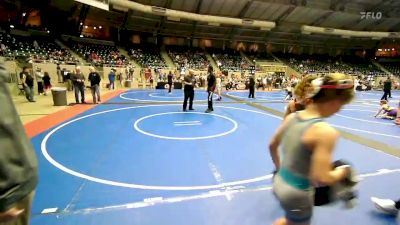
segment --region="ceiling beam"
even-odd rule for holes
[[[331,0],[331,2],[330,9],[334,11],[339,11],[343,12],[346,4],[350,1],[347,0]]]
[[[252,0],[247,0],[246,4],[244,5],[237,16],[239,18],[243,18],[244,16],[247,12],[250,7],[254,1]]]
[[[277,23],[284,21],[296,8],[298,6],[291,5],[293,6],[291,6],[280,15],[279,16],[276,20]]]
[[[325,7],[317,5],[312,5],[303,4],[305,3],[301,0],[278,0],[280,1],[274,0],[255,0],[253,1],[265,3],[282,5],[291,6],[296,5],[294,6],[299,6],[315,10],[320,10],[338,12],[343,12],[342,7],[339,7],[339,11],[337,8],[342,5],[346,5],[349,1],[350,0],[333,0],[333,2],[329,7]],[[346,12],[344,13],[355,15],[360,15],[359,12]],[[376,8],[382,5],[382,3],[378,3],[380,4],[373,5],[377,7],[374,8]],[[395,3],[399,0],[390,0]],[[400,17],[396,16],[398,17],[391,17],[393,18],[400,19]],[[334,10],[333,11],[332,6],[336,6]],[[381,0],[381,2],[387,1],[385,0]],[[387,2],[386,5],[390,5]],[[372,6],[370,9],[374,9]],[[384,18],[384,14],[382,18]],[[367,10],[370,11],[372,10]]]
[[[192,27],[190,35],[191,39],[192,38],[194,34],[197,27],[198,22],[197,21],[193,21],[192,23]],[[195,12],[197,15],[200,11],[201,7],[203,3],[203,0],[198,0],[197,3],[195,11]]]
[[[335,11],[330,11],[326,13],[322,16],[318,18],[316,19],[318,20],[316,20],[309,25],[314,26],[318,26],[324,23],[329,17],[335,13]]]
[[[160,31],[164,25],[166,20],[166,17],[164,16],[163,15],[160,19],[160,20],[155,30],[155,32],[156,34],[160,32]],[[164,5],[164,9],[165,8],[169,9],[170,8],[172,4],[172,0],[167,0]]]
[[[246,4],[244,5],[240,11],[237,16],[237,18],[243,18],[254,1],[255,0],[247,0]],[[235,35],[238,31],[238,27],[233,27],[230,32],[230,33],[228,37],[229,40],[232,40]]]

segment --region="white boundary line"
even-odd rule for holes
[[[337,116],[345,118],[354,120],[359,121],[371,123],[380,124],[388,126],[396,126],[395,124],[391,123],[381,122],[369,120],[355,118],[353,117],[343,115],[336,113],[335,116]]]
[[[128,209],[132,209],[149,207],[162,204],[169,204],[181,202],[189,201],[212,198],[228,196],[232,197],[236,194],[245,193],[267,191],[272,191],[272,186],[268,185],[263,185],[253,188],[247,188],[243,186],[238,186],[229,188],[222,190],[213,190],[203,193],[187,196],[181,196],[165,198],[161,197],[155,197],[147,198],[142,201],[128,203],[124,204],[114,205],[104,207],[92,208],[80,209],[73,211],[63,211],[64,213],[77,214],[84,214],[97,213],[102,211],[106,211]],[[363,182],[364,179],[374,177],[395,173],[400,173],[400,169],[380,169],[375,172],[360,174],[358,178],[361,178],[360,182]],[[51,208],[42,210],[42,214],[47,214],[44,212],[50,211],[50,213],[57,213],[57,208]]]
[[[154,137],[162,139],[179,140],[184,140],[182,141],[191,140],[199,140],[215,138],[224,136],[234,132],[237,130],[238,126],[237,122],[234,120],[225,116],[219,115],[214,113],[210,114],[211,113],[195,112],[167,112],[165,113],[159,113],[146,116],[140,118],[135,121],[134,125],[134,129],[139,132],[145,135]],[[219,117],[229,121],[233,124],[233,127],[229,130],[225,132],[218,134],[205,136],[189,137],[177,137],[165,136],[151,133],[143,130],[139,127],[139,123],[144,120],[152,117],[166,115],[170,115],[172,114],[197,114],[202,115]]]
[[[165,105],[147,105],[145,106],[136,106],[114,109],[104,111],[91,114],[76,118],[60,125],[53,129],[48,133],[45,136],[41,143],[41,150],[43,155],[47,161],[57,168],[71,175],[94,182],[114,186],[136,189],[159,190],[179,190],[183,191],[190,190],[199,190],[218,189],[225,188],[228,186],[233,186],[257,182],[271,179],[273,174],[270,174],[250,179],[223,183],[215,185],[195,186],[155,186],[136,184],[126,183],[113,181],[99,178],[91,176],[72,170],[61,164],[52,158],[48,152],[47,147],[47,142],[52,135],[59,130],[64,127],[70,124],[83,119],[97,115],[103,114],[111,112],[137,108],[158,107],[165,107]],[[282,118],[271,114],[254,110],[225,106],[214,106],[217,108],[222,108],[231,109],[256,113],[269,116],[277,119],[282,120]],[[400,138],[399,136],[387,135],[374,132],[367,131],[351,128],[343,127],[345,126],[332,125],[332,126],[345,129],[367,133],[389,137]],[[172,104],[168,106],[177,106],[177,104]]]
[[[392,137],[395,138],[400,139],[400,136],[397,136],[385,134],[369,131],[353,128],[350,128],[343,126],[332,124],[330,124],[334,127],[350,130],[354,131],[358,131],[359,132],[372,134],[382,136],[388,137]]]
[[[256,95],[256,99],[267,100],[272,100],[281,99],[283,101],[285,97],[285,96],[280,97],[279,95],[279,97],[277,96],[278,97],[273,96],[267,97],[269,96],[262,96]],[[238,98],[243,99],[247,99],[246,97],[234,95],[231,93],[244,93],[242,92],[226,92],[225,94],[229,96]]]
[[[120,98],[131,101],[147,102],[162,103],[182,103],[183,101],[184,96],[180,97],[182,99],[178,101],[172,100],[173,101],[167,100],[163,101],[157,100],[151,100],[132,98],[126,97],[123,95],[134,93],[147,93],[150,91],[128,91],[130,92],[126,92],[119,95]],[[202,100],[195,100],[192,102],[204,102],[208,100],[206,99]],[[216,97],[213,97],[213,100],[217,99],[218,97],[214,96]],[[196,99],[196,94],[195,97]],[[199,93],[201,93],[200,91]]]
[[[136,184],[113,181],[99,178],[87,175],[73,170],[61,164],[51,157],[47,149],[47,142],[52,135],[59,130],[64,127],[70,124],[75,122],[86,118],[111,112],[126,110],[131,109],[153,107],[165,107],[165,105],[147,105],[143,106],[135,106],[108,110],[95,113],[76,118],[60,125],[50,131],[44,138],[41,143],[41,150],[43,155],[47,161],[57,168],[68,174],[88,180],[94,182],[109,185],[135,189],[158,190],[174,190],[178,191],[199,190],[218,189],[225,188],[229,186],[234,186],[251,183],[268,180],[272,178],[272,174],[269,174],[250,179],[236,181],[223,183],[215,185],[193,186],[156,186]],[[254,110],[237,108],[233,107],[225,106],[214,106],[217,108],[224,108],[250,112],[256,113],[269,116],[275,118],[281,119],[283,118],[274,115]],[[168,106],[177,106],[177,104],[172,104]]]

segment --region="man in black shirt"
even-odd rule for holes
[[[387,80],[384,81],[384,85],[383,89],[384,93],[381,99],[381,100],[385,99],[383,100],[387,100],[388,94],[390,99],[391,95],[391,89],[392,83],[390,77],[387,77]]]
[[[90,71],[88,79],[90,81],[91,89],[91,93],[93,98],[93,102],[94,104],[98,104],[98,102],[101,102],[100,93],[100,83],[101,79],[100,75],[96,72],[94,67],[91,66],[89,69]]]
[[[208,68],[207,84],[208,100],[208,107],[206,111],[204,112],[209,113],[213,111],[213,95],[216,85],[216,78],[213,72],[213,67],[210,65]]]
[[[29,102],[35,102],[34,97],[34,80],[33,76],[29,73],[29,71],[28,67],[24,67],[22,72],[20,74],[20,79],[24,88],[25,94],[26,97]]]
[[[168,89],[169,87],[168,93],[171,93],[172,86],[173,80],[173,75],[171,71],[169,71],[169,73],[167,77],[168,79]]]
[[[255,98],[254,93],[255,95],[255,80],[253,75],[251,75],[249,79],[249,94],[248,98],[253,98],[253,99]]]
[[[188,98],[189,100],[189,110],[194,110],[193,108],[194,90],[194,72],[191,70],[189,70],[189,74],[184,77],[184,98],[183,107],[183,111],[186,112],[187,104]]]
[[[81,103],[86,103],[85,100],[85,95],[84,90],[85,86],[84,81],[85,83],[85,78],[81,71],[79,66],[77,66],[74,74],[71,74],[71,80],[73,83],[74,88],[75,92],[75,99],[77,104],[79,104],[79,95],[81,95]]]

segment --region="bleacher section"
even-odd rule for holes
[[[86,60],[89,63],[95,66],[120,66],[127,65],[129,62],[119,51],[115,46],[103,45],[84,43],[77,43],[72,41],[68,41],[67,45],[80,56]]]
[[[400,76],[400,62],[380,62],[381,65],[394,75],[396,76]]]
[[[146,68],[167,68],[167,66],[165,62],[162,58],[160,54],[160,50],[157,46],[153,45],[135,45],[130,47],[129,46],[128,52],[134,61],[135,60],[141,67]]]
[[[344,57],[338,58],[330,57],[326,55],[300,55],[277,53],[276,55],[285,62],[291,67],[301,73],[320,73],[339,72],[349,74],[355,76],[361,75],[370,76],[383,76],[386,74],[378,68],[369,61],[354,57]]]
[[[79,61],[73,57],[67,50],[63,49],[58,45],[54,41],[54,40],[48,37],[29,37],[17,36],[8,34],[0,33],[0,55],[5,57],[14,58],[25,60],[31,62],[48,62],[70,64],[74,64]]]
[[[221,71],[234,71],[247,70],[250,68],[250,64],[244,59],[242,57],[239,52],[234,50],[228,49],[223,50],[221,49],[209,48],[207,50],[213,58],[217,64]]]
[[[209,63],[206,58],[204,51],[199,48],[195,48],[189,49],[188,47],[180,46],[169,46],[165,48],[170,58],[171,58],[174,63],[176,67],[178,67],[183,64],[187,66],[189,68],[199,70],[207,70]]]

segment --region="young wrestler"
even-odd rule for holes
[[[380,103],[381,108],[380,108],[378,112],[374,117],[378,117],[381,118],[394,120],[397,116],[397,109],[389,106],[387,100],[381,100]],[[383,113],[381,116],[380,114],[383,112]]]
[[[290,101],[287,107],[284,118],[285,118],[290,114],[297,111],[305,109],[305,105],[311,100],[305,98],[305,89],[311,85],[311,81],[317,78],[317,76],[315,75],[307,75],[297,84],[294,90],[294,99]]]
[[[329,74],[324,77],[313,80],[307,89],[305,97],[312,101],[307,105],[305,110],[288,115],[273,137],[269,146],[271,157],[277,172],[273,182],[273,189],[276,196],[285,212],[285,217],[279,219],[275,221],[274,225],[308,225],[311,221],[314,202],[314,186],[319,186],[332,185],[341,181],[348,177],[351,172],[350,167],[346,166],[342,166],[332,169],[332,157],[335,145],[339,137],[339,132],[326,122],[324,122],[324,118],[334,115],[337,112],[354,97],[353,82],[350,77],[343,74]],[[283,155],[282,160],[278,148],[282,144]]]

